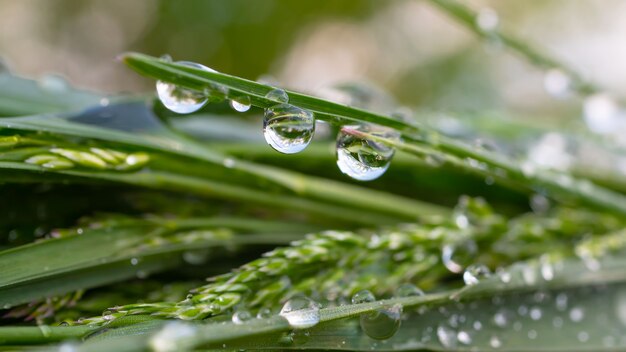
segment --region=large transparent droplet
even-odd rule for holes
[[[341,172],[357,180],[364,181],[368,181],[373,180],[381,176],[388,168],[395,152],[394,148],[380,141],[373,140],[376,138],[382,138],[390,140],[399,140],[399,133],[393,130],[371,125],[352,125],[350,126],[343,126],[338,136],[336,144],[337,152],[337,164]]]
[[[304,296],[296,296],[287,301],[282,308],[279,314],[287,320],[292,328],[297,329],[303,329],[312,327],[319,323],[320,317],[320,304]]]
[[[491,275],[489,268],[484,265],[480,264],[469,265],[465,271],[463,275],[463,279],[466,285],[475,285],[481,280],[485,279]]]
[[[273,148],[281,153],[290,154],[296,153],[305,149],[313,138],[315,127],[315,120],[313,114],[309,111],[287,104],[281,104],[272,107],[265,110],[263,130],[266,142]]]
[[[161,81],[157,81],[156,85],[157,95],[161,102],[167,109],[180,114],[187,114],[195,112],[204,106],[208,100],[208,96],[203,92],[181,87],[169,82]],[[211,72],[215,72],[215,71],[203,65],[197,63],[185,61],[179,61],[178,64],[200,69]]]
[[[395,305],[381,308],[371,313],[365,313],[360,316],[360,325],[362,329],[370,338],[378,340],[385,340],[393,336],[398,330],[400,325],[402,312],[402,305],[397,304]]]

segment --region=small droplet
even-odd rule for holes
[[[461,273],[468,262],[474,257],[478,250],[476,243],[472,241],[467,241],[462,243],[448,244],[444,245],[442,249],[442,262],[447,269],[454,273]]]
[[[438,339],[442,346],[449,349],[456,348],[457,342],[456,332],[452,329],[446,326],[442,325],[438,326],[436,331]]]
[[[229,104],[235,111],[240,112],[245,112],[249,110],[251,106],[250,99],[248,96],[240,96],[242,97],[237,97],[230,100]]]
[[[532,340],[532,339],[536,339],[538,335],[538,334],[536,330],[529,330],[527,334],[528,338]]]
[[[489,343],[491,347],[496,349],[501,347],[502,346],[502,342],[501,341],[497,336],[494,335],[490,337]]]
[[[281,104],[265,110],[263,130],[265,139],[268,144],[277,151],[287,154],[291,154],[299,152],[305,149],[312,139],[315,131],[315,120],[313,114],[309,111],[287,104]]]
[[[529,204],[532,210],[536,213],[542,214],[547,212],[549,210],[550,206],[550,202],[548,198],[543,195],[539,194],[535,194],[531,196]]]
[[[340,131],[336,142],[337,160],[337,164],[341,172],[357,180],[364,181],[368,181],[373,180],[381,176],[388,168],[395,152],[395,148],[375,139],[380,138],[394,141],[399,140],[399,133],[393,130],[371,125],[354,125],[350,126],[343,126]]]
[[[292,328],[297,329],[303,329],[312,327],[319,323],[320,317],[320,304],[304,296],[296,296],[287,301],[282,308],[279,314],[287,320]]]
[[[407,284],[402,284],[396,291],[396,297],[401,297],[423,296],[424,292],[420,289],[414,285],[409,283],[405,283]]]
[[[398,304],[391,306],[378,309],[374,312],[370,313],[365,313],[360,316],[360,325],[363,330],[370,338],[378,340],[385,340],[393,336],[398,330],[400,325],[402,310],[402,305]]]
[[[236,324],[242,324],[247,321],[251,319],[252,319],[252,315],[249,311],[245,310],[240,310],[242,311],[236,311],[232,316],[232,322]]]
[[[162,104],[168,109],[176,113],[183,114],[187,114],[195,112],[204,106],[208,100],[208,96],[203,92],[181,87],[169,82],[161,81],[157,81],[156,86],[157,94]],[[201,69],[210,72],[217,72],[203,65],[197,63],[185,61],[179,61],[177,64]]]
[[[578,307],[575,307],[570,310],[569,315],[570,319],[574,322],[581,322],[584,317],[584,312],[582,308]]]
[[[475,285],[481,280],[485,279],[491,275],[489,268],[484,265],[480,264],[476,264],[474,265],[470,265],[465,271],[463,275],[463,279],[466,285]]]
[[[135,266],[139,263],[139,259],[137,258],[131,258],[132,259],[130,261],[131,265]]]
[[[65,342],[61,344],[60,343],[58,350],[58,352],[75,352],[79,351],[79,344],[75,342]]]
[[[590,96],[584,100],[583,111],[585,121],[589,129],[594,132],[602,134],[610,133],[614,131],[618,124],[621,116],[619,107],[613,98],[606,94],[602,93],[598,93]]]
[[[570,95],[571,91],[571,87],[572,81],[569,75],[568,75],[563,71],[558,68],[547,70],[544,79],[544,87],[547,93],[556,98],[565,98]]]
[[[267,308],[261,308],[257,313],[256,317],[258,318],[256,319],[264,319],[268,318],[272,316],[272,312],[271,309]]]
[[[578,340],[583,343],[588,341],[589,339],[589,334],[585,331],[580,331],[577,335]]]
[[[530,308],[529,315],[532,320],[540,320],[542,316],[542,312],[540,308],[536,307]]]
[[[272,90],[265,95],[265,98],[272,101],[279,103],[286,104],[289,102],[289,97],[285,90],[276,88]]]
[[[69,87],[67,80],[63,76],[55,74],[47,74],[41,78],[38,82],[40,88],[51,93],[61,93],[66,91]]]
[[[374,302],[376,299],[372,292],[368,290],[361,290],[353,295],[351,299],[352,304],[358,304]]]
[[[476,17],[476,24],[480,30],[487,32],[494,31],[498,27],[499,23],[499,17],[497,13],[494,9],[487,7],[483,7],[485,8],[480,9]]]
[[[457,340],[461,343],[467,345],[471,344],[472,342],[472,340],[470,335],[468,332],[460,330],[457,334]]]

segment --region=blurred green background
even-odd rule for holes
[[[580,102],[575,99],[554,99],[544,90],[545,74],[493,45],[482,43],[426,1],[324,0],[268,0],[262,1],[228,0],[195,0],[191,1],[123,0],[0,0],[0,54],[17,73],[37,77],[50,73],[61,73],[77,86],[108,92],[151,90],[153,82],[139,77],[115,61],[117,54],[127,51],[137,51],[155,55],[169,54],[176,60],[197,61],[220,71],[252,79],[267,74],[274,76],[282,85],[313,93],[326,86],[341,81],[366,80],[384,88],[405,105],[460,110],[509,109],[521,114],[547,116],[565,112],[580,115]],[[623,44],[626,37],[626,2],[619,0],[557,0],[497,1],[466,1],[475,8],[491,7],[497,11],[502,26],[519,33],[611,91],[621,94],[626,93],[626,48]]]

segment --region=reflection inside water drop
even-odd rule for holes
[[[350,126],[343,126],[338,136],[336,144],[337,150],[337,164],[341,172],[357,180],[364,181],[368,181],[373,180],[381,176],[388,168],[395,152],[394,148],[380,141],[374,140],[376,138],[395,140],[399,140],[399,133],[393,130],[371,125],[352,125]]]
[[[309,111],[287,104],[281,104],[265,109],[263,129],[265,140],[270,146],[281,153],[290,154],[297,153],[305,149],[312,139],[315,131],[315,120],[313,114]]]
[[[157,81],[156,86],[157,94],[160,101],[167,109],[180,114],[187,114],[192,113],[202,108],[208,100],[208,96],[203,92],[181,87],[169,82],[161,81]],[[180,61],[176,63],[178,64],[200,69],[211,72],[217,72],[203,65],[197,63],[185,61]]]

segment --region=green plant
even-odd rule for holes
[[[514,153],[506,153],[446,135],[423,121],[397,118],[224,74],[131,52],[120,57],[131,69],[177,88],[180,96],[213,101],[195,118],[238,119],[220,107],[231,101],[238,111],[265,112],[265,127],[296,139],[310,139],[314,119],[328,123],[339,135],[336,147],[362,169],[376,169],[376,177],[392,167],[373,187],[351,182],[326,168],[335,161],[324,148],[328,140],[314,141],[305,152],[288,160],[260,149],[257,143],[204,142],[188,136],[178,116],[172,116],[157,102],[126,96],[106,98],[77,90],[63,91],[61,100],[41,93],[31,81],[4,74],[18,88],[0,97],[0,113],[21,116],[0,118],[0,163],[2,188],[55,213],[36,217],[27,212],[0,215],[11,229],[0,234],[0,306],[5,310],[0,345],[71,350],[163,351],[221,349],[460,350],[623,350],[624,261],[626,200],[623,180],[613,173],[601,178],[582,169],[556,170],[535,165]],[[496,38],[540,68],[560,68],[573,78],[574,90],[584,96],[599,91],[573,71],[504,31],[483,29],[475,23],[476,13],[454,1],[432,0],[434,4],[489,41]],[[435,196],[424,201],[413,187],[421,181],[430,182]],[[91,205],[62,201],[78,193],[91,194]],[[490,121],[488,126],[496,137],[511,125]],[[477,193],[485,197],[461,196],[454,206],[450,200],[463,193]],[[517,133],[537,133],[532,127],[522,126]],[[22,319],[36,321],[37,326],[19,325]],[[196,279],[209,275],[209,283],[199,284]],[[474,192],[474,186],[495,186]]]

